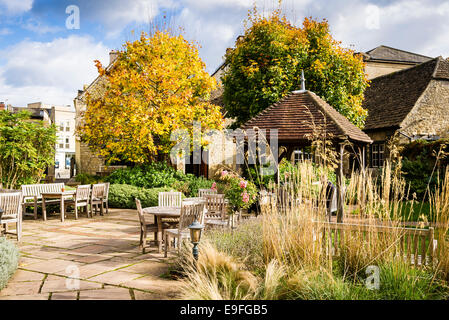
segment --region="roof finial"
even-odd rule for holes
[[[304,72],[302,68],[301,73],[301,79],[300,77],[301,83],[301,89],[299,90],[293,91],[293,93],[302,93],[306,92],[305,83],[305,81]]]

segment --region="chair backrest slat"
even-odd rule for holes
[[[22,197],[23,197],[21,192],[15,192],[13,193],[1,193],[0,196],[0,208],[3,210],[2,219],[7,218],[18,218],[21,216],[22,202]]]
[[[107,202],[109,194],[110,184],[111,183],[108,182],[104,183],[105,187],[104,196],[104,198]]]
[[[139,199],[136,198],[136,202],[137,214],[139,217],[140,224],[141,226],[145,226],[145,217],[143,213],[142,206]]]
[[[182,205],[181,209],[181,213],[178,227],[179,231],[183,231],[187,229],[188,229],[189,225],[193,223],[196,220],[201,223],[203,223],[204,217],[204,212],[205,204],[203,203],[186,203]]]
[[[99,184],[93,184],[92,187],[92,197],[99,198],[103,198],[105,193],[105,184],[101,183]]]
[[[211,189],[199,189],[198,192],[198,196],[201,197],[205,197],[206,195],[210,195],[217,194],[217,190]]]
[[[76,201],[85,201],[89,199],[91,186],[89,185],[78,185],[76,189]]]
[[[225,220],[226,218],[226,208],[225,195],[223,194],[210,194],[205,196],[206,202],[206,207],[207,211],[206,215],[206,219],[220,219]]]
[[[182,193],[180,192],[160,192],[158,195],[158,206],[163,207],[181,207],[182,201]]]

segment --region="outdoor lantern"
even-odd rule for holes
[[[193,250],[192,250],[195,260],[199,259],[198,258],[198,247],[197,247],[200,241],[201,237],[202,229],[205,227],[196,220],[190,225],[189,224],[191,243],[192,241],[193,246]]]

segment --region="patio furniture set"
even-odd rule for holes
[[[26,208],[32,206],[35,220],[37,217],[37,209],[39,205],[42,207],[42,216],[44,221],[47,220],[47,205],[52,204],[59,204],[61,221],[64,221],[67,207],[74,207],[75,215],[75,219],[78,219],[78,208],[82,208],[88,217],[92,217],[99,210],[102,216],[105,210],[107,214],[109,210],[108,205],[109,183],[105,183],[89,185],[81,185],[77,186],[76,190],[66,190],[64,183],[53,183],[51,184],[44,184],[22,185],[21,191],[0,193],[0,210],[3,211],[0,215],[0,227],[3,233],[8,233],[8,224],[16,224],[16,234],[18,241],[20,241],[22,226],[22,218],[26,213]]]
[[[150,232],[154,233],[154,241],[158,248],[158,252],[162,252],[162,245],[164,241],[165,253],[165,257],[167,257],[168,251],[172,246],[172,239],[174,245],[178,244],[178,251],[182,240],[190,237],[188,226],[196,220],[205,226],[214,227],[226,227],[230,226],[227,210],[228,203],[223,194],[217,194],[216,190],[208,189],[200,189],[197,197],[182,199],[182,192],[160,192],[158,196],[158,206],[152,207],[142,208],[139,199],[135,199],[141,228],[140,245],[145,254],[147,233]],[[145,217],[154,216],[154,223],[148,223]]]

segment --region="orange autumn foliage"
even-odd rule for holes
[[[150,37],[143,32],[139,40],[126,43],[112,67],[104,68],[99,61],[95,61],[100,76],[106,77],[95,93],[87,94],[86,103],[87,107],[82,116],[82,124],[78,129],[79,137],[90,146],[90,148],[109,162],[116,160],[122,160],[138,163],[144,163],[153,160],[158,153],[168,153],[175,142],[170,141],[170,134],[177,129],[187,129],[191,134],[193,121],[200,121],[203,129],[222,129],[223,118],[219,107],[208,102],[212,90],[216,88],[216,81],[205,71],[205,65],[199,57],[197,46],[185,40],[182,35],[174,36],[164,31],[157,31]]]

